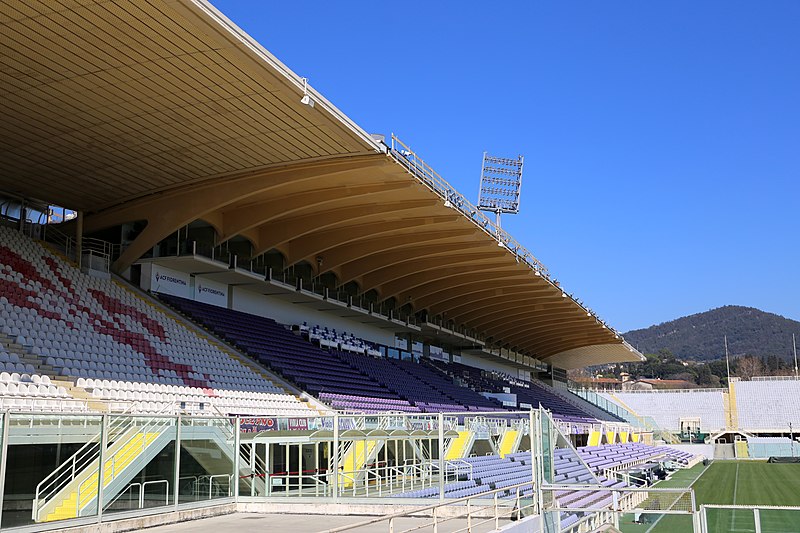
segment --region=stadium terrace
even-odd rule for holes
[[[660,487],[659,480],[701,475],[722,449],[739,458],[795,456],[795,438],[784,434],[784,412],[774,412],[755,382],[709,391],[628,394],[570,389],[565,371],[591,365],[642,360],[641,354],[558,282],[532,252],[484,215],[397,136],[367,133],[205,0],[70,1],[6,2],[0,5],[3,67],[0,118],[0,527],[14,532],[90,527],[108,531],[229,513],[309,513],[373,516],[341,531],[391,522],[418,508],[414,520],[449,521],[465,529],[585,532],[649,514],[693,528],[706,517],[690,486]],[[796,394],[797,381],[785,381],[770,389],[780,397]],[[309,519],[312,530],[326,529],[324,518]]]

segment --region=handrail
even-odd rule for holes
[[[99,465],[101,432],[96,435],[37,485],[32,510],[32,517],[34,521],[38,521],[41,510],[65,488],[81,476],[90,477],[98,474],[101,466],[105,469],[109,459],[105,459],[103,465]],[[146,436],[153,428],[164,427],[170,424],[171,418],[150,418],[147,423],[139,427],[135,426],[135,421],[142,417],[114,417],[108,427],[108,442],[116,442],[126,433],[136,428],[135,433],[125,442],[129,441],[142,432],[145,436],[136,448],[128,450],[120,449],[113,453],[110,459],[110,473],[106,474],[103,481],[105,486],[129,465],[122,460],[130,457],[135,450],[134,458],[144,451],[149,444]],[[82,503],[78,486],[77,515],[81,513]],[[123,461],[123,469],[117,472],[117,460]],[[113,445],[109,445],[106,451],[110,450]],[[91,468],[93,462],[99,463]],[[118,458],[121,450],[123,456]]]
[[[120,246],[116,245],[104,240],[91,237],[82,237],[81,241],[82,247],[82,253],[86,254],[99,256],[107,263],[120,254]],[[67,234],[53,224],[40,225],[46,230],[42,234],[44,240],[52,243],[63,248],[65,254],[71,259],[77,259],[74,255],[77,249],[75,237]]]
[[[394,159],[410,169],[414,175],[426,184],[435,192],[472,220],[475,224],[508,248],[521,260],[549,279],[549,275],[545,266],[507,232],[497,225],[479,209],[471,203],[406,145],[392,133],[392,144],[390,152]],[[397,149],[396,144],[404,150]]]
[[[207,476],[209,485],[208,499],[212,499],[212,493],[213,485],[215,478],[225,478],[227,481],[228,487],[228,495],[229,497],[231,492],[232,486],[232,474],[217,474],[215,475],[211,475]],[[217,482],[218,486],[220,484]]]
[[[3,411],[19,412],[37,408],[41,409],[57,407],[62,413],[88,413],[87,401],[79,398],[54,398],[15,394],[4,394],[0,399],[0,403]],[[23,405],[6,405],[7,400],[21,401]],[[66,410],[65,406],[74,406]]]
[[[476,207],[435,171],[392,132],[389,154],[395,161],[405,167],[413,175],[445,201],[445,205],[456,209],[488,235],[496,240],[498,244],[513,253],[516,259],[528,265],[536,275],[543,278],[554,287],[560,290],[585,312],[594,317],[620,339],[626,347],[635,353],[639,353],[632,346],[625,341],[621,334],[598,317],[596,313],[587,307],[570,294],[566,293],[557,280],[552,279],[546,267],[528,250],[511,235],[488,217],[485,213]]]
[[[69,484],[82,469],[99,455],[100,433],[87,442],[80,448],[69,458],[41,481],[37,484],[32,511],[32,517],[35,522],[38,518],[39,510],[48,502],[50,497],[57,493],[65,486]],[[92,449],[93,445],[98,447],[97,453]],[[69,476],[64,482],[65,475]]]
[[[123,495],[127,492],[134,487],[139,487],[139,497],[137,497],[137,501],[141,500],[142,487],[141,483],[136,482],[129,484],[126,488],[121,491],[111,500],[107,506],[109,508]]]
[[[169,482],[166,478],[161,480],[153,480],[142,483],[142,487],[140,493],[139,504],[139,508],[144,508],[144,498],[147,485],[152,485],[164,483],[165,485],[165,506],[169,504]]]
[[[524,482],[484,492],[479,495],[473,496],[469,496],[450,500],[408,510],[400,511],[377,517],[372,518],[356,523],[326,530],[325,533],[338,533],[350,530],[375,524],[387,520],[392,524],[393,519],[423,513],[427,511],[432,511],[441,507],[463,503],[468,503],[472,500],[486,500],[487,495],[493,495],[493,506],[495,510],[495,516],[491,520],[499,518],[497,514],[499,509],[498,502],[498,497],[499,493],[516,491],[515,504],[512,508],[511,513],[520,513],[520,489],[525,489],[532,485],[531,481]],[[476,527],[474,523],[467,527]],[[536,506],[535,499],[531,506]]]

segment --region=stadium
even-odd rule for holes
[[[569,369],[642,360],[642,355],[557,280],[532,252],[455,189],[410,146],[395,136],[366,131],[205,0],[4,1],[3,5],[0,200],[0,525],[10,531],[86,530],[122,531],[192,520],[211,529],[242,514],[269,515],[275,531],[289,529],[287,515],[302,515],[306,531],[755,531],[798,531],[800,520],[800,449],[792,429],[800,426],[800,383],[791,377],[732,381],[724,389],[599,391],[577,388],[566,377]]]

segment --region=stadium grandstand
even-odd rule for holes
[[[699,521],[691,488],[654,488],[656,481],[701,467],[709,452],[668,437],[684,429],[767,438],[752,443],[752,457],[796,449],[777,418],[758,417],[761,410],[781,409],[797,382],[739,382],[721,390],[656,395],[570,391],[565,371],[592,365],[643,360],[621,335],[560,285],[533,254],[468,201],[397,137],[367,133],[205,0],[8,1],[0,5],[3,64],[0,137],[0,527],[14,532],[93,527],[120,530],[233,512],[365,515],[403,514],[421,508],[434,522],[446,513],[470,529],[474,520],[491,521],[493,531],[525,523],[530,530],[578,532],[619,525],[620,517],[645,512]]]

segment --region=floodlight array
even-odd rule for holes
[[[523,155],[515,159],[495,157],[484,153],[482,168],[481,182],[479,198],[479,209],[499,213],[517,213],[519,209],[519,200],[521,185],[523,162]]]

